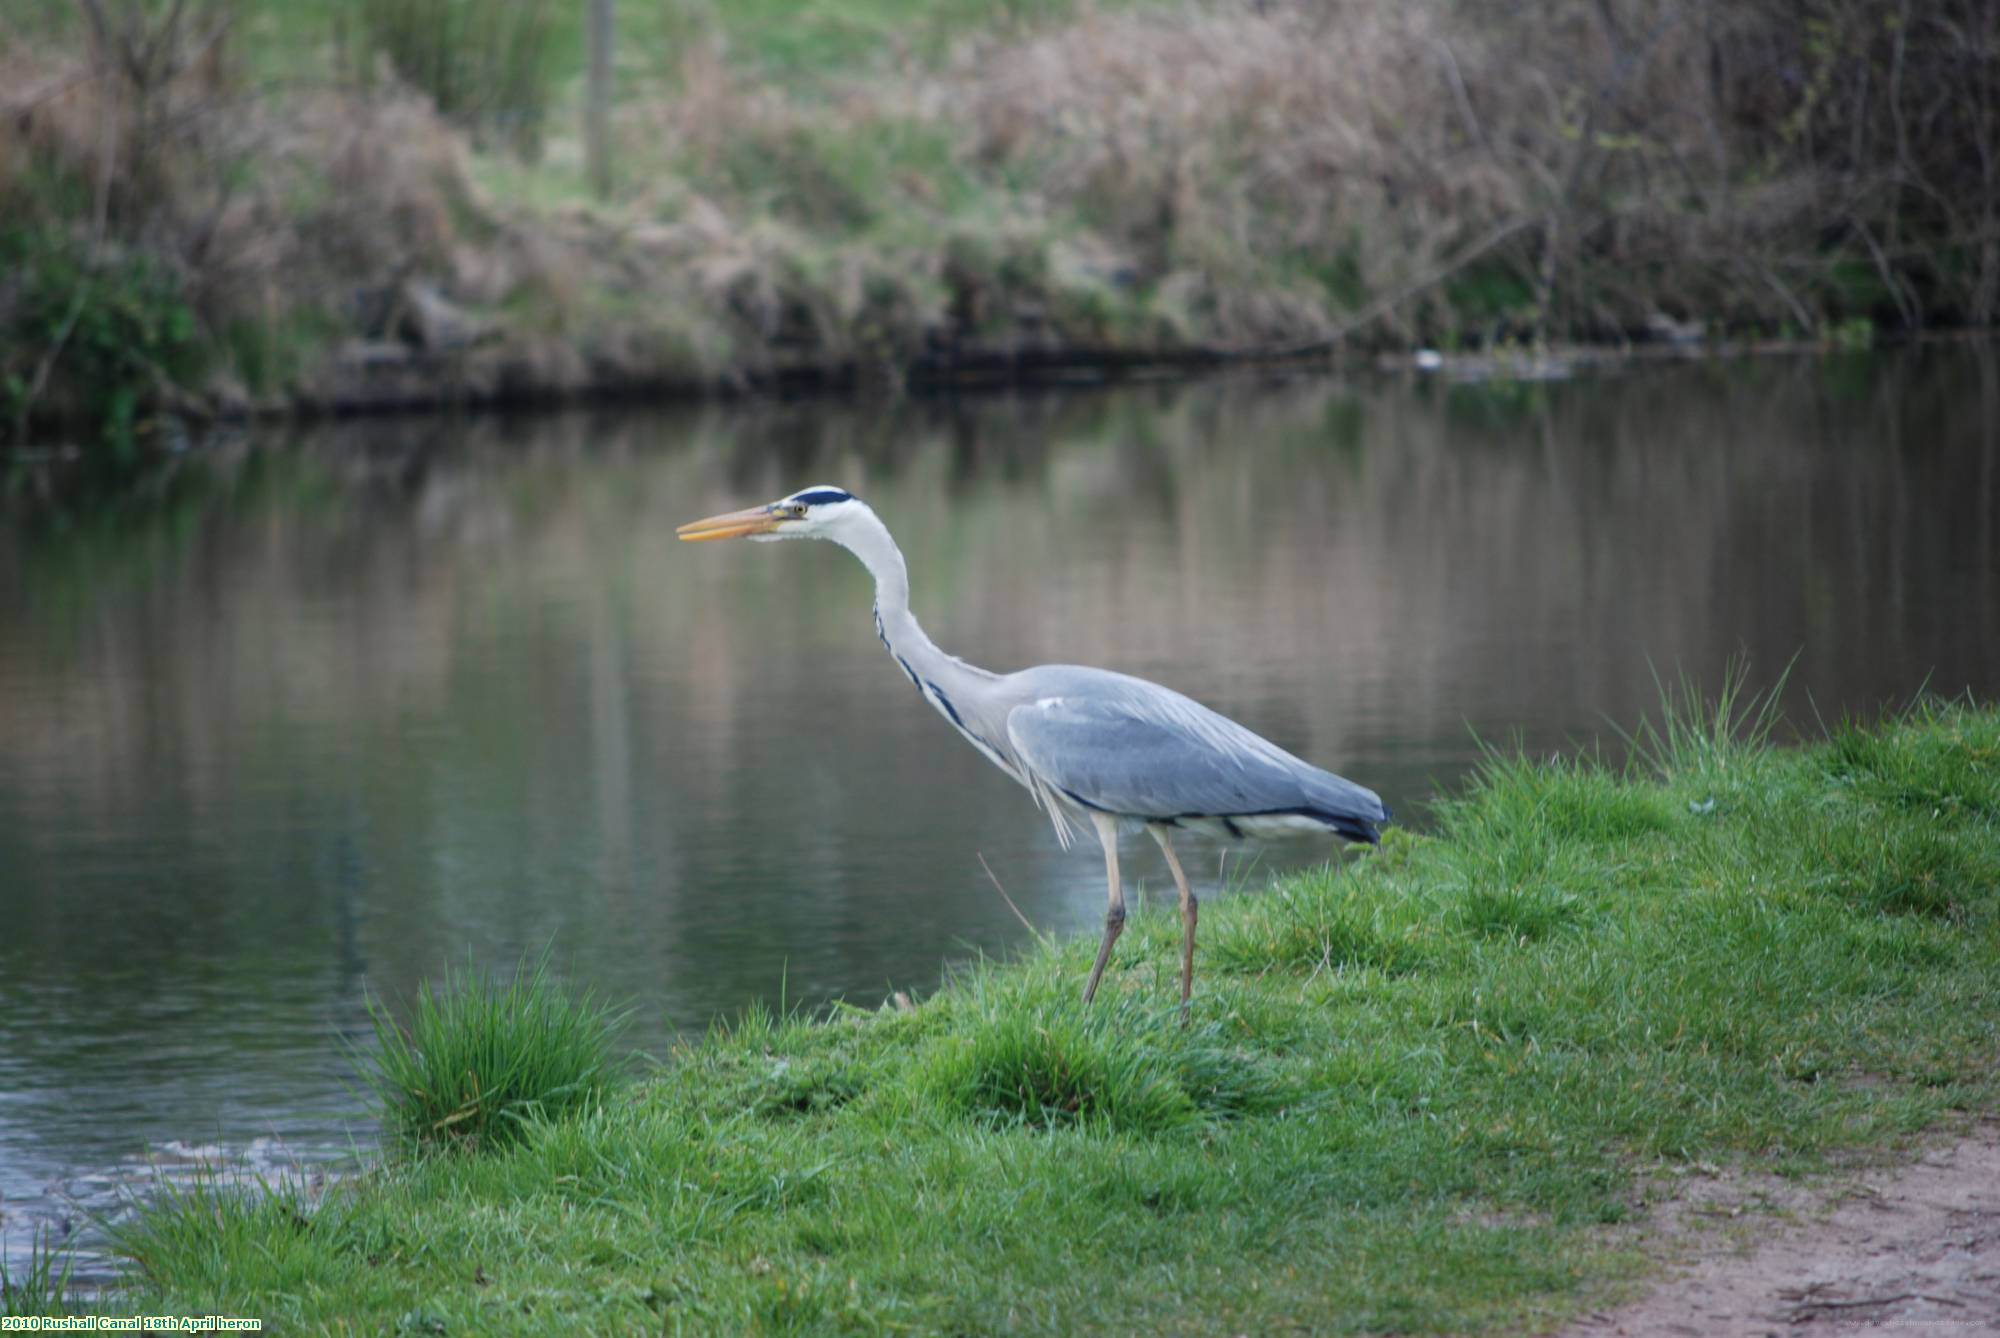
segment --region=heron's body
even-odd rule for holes
[[[918,679],[918,688],[953,726],[1047,809],[1065,845],[1079,821],[1098,814],[1234,839],[1332,831],[1362,841],[1373,840],[1381,806],[1372,793],[1310,765],[1197,702],[1143,679],[1086,666],[1048,665],[994,677],[985,711],[958,704],[938,682]]]
[[[999,675],[969,664],[935,647],[910,611],[907,566],[886,528],[867,506],[840,489],[822,485],[758,508],[684,525],[681,537],[827,538],[848,547],[875,576],[875,628],[885,647],[924,698],[983,755],[1025,788],[1049,815],[1064,846],[1084,820],[1095,826],[1105,850],[1111,891],[1106,930],[1085,996],[1092,996],[1124,919],[1116,843],[1120,823],[1142,823],[1159,843],[1180,888],[1184,918],[1183,1003],[1190,992],[1196,901],[1171,847],[1171,832],[1185,828],[1236,839],[1296,832],[1331,833],[1353,841],[1374,842],[1389,813],[1374,792],[1301,760],[1248,729],[1173,690],[1137,677],[1084,666],[1050,664]]]

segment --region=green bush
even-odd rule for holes
[[[93,248],[61,227],[0,227],[0,232],[0,312],[0,431],[23,436],[30,414],[77,423],[121,453],[131,453],[141,412],[164,390],[186,383],[199,367],[198,323],[177,276],[158,260],[139,252],[107,247],[94,256]]]

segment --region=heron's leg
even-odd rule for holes
[[[1126,915],[1121,883],[1117,849],[1117,828],[1115,819],[1103,814],[1093,814],[1098,833],[1106,858],[1109,902],[1102,941],[1082,999],[1087,1004],[1093,999],[1116,939],[1122,931]]]
[[[1186,1025],[1190,1000],[1198,908],[1198,901],[1171,845],[1168,829],[1162,824],[1148,824],[1148,830],[1160,847],[1178,887],[1184,927],[1181,986],[1182,1024]]]

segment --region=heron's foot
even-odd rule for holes
[[[1084,1004],[1089,1004],[1093,999],[1110,956],[1113,945],[1124,927],[1125,911],[1122,904],[1114,904],[1107,913],[1104,933],[1094,965],[1082,996]]]

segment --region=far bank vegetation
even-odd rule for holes
[[[164,0],[25,0],[0,18],[0,433],[66,421],[127,441],[165,408],[182,414],[803,384],[895,384],[989,362],[1762,336],[1864,340],[1877,331],[1992,324],[2000,292],[2000,15],[1987,0],[1535,0],[1503,7],[1448,0],[1221,3],[704,3],[621,6],[610,194],[589,191],[583,166],[583,5],[541,0],[369,0],[353,5]]]

